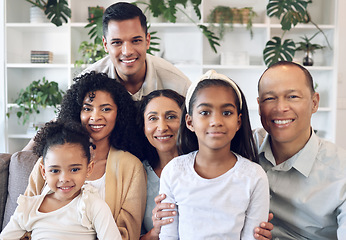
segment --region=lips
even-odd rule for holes
[[[283,125],[288,124],[294,121],[292,120],[294,119],[287,119],[285,120],[273,120],[274,123],[279,125]]]
[[[165,140],[169,139],[173,137],[173,135],[166,135],[164,136],[157,136],[153,137],[155,138],[162,141]]]
[[[138,58],[133,58],[135,59],[120,59],[120,61],[126,64],[130,64],[135,62],[137,59]]]
[[[68,192],[74,188],[74,186],[62,186],[57,188],[64,192]]]
[[[102,124],[103,125],[99,125],[89,124],[89,127],[94,131],[100,131],[106,126]]]

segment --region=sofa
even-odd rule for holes
[[[0,228],[1,230],[6,226],[17,206],[17,199],[19,195],[24,193],[27,186],[30,173],[38,158],[32,151],[21,151],[13,154],[0,153]]]

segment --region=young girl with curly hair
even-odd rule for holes
[[[40,165],[41,173],[50,189],[48,193],[29,197],[29,196],[20,195],[18,199],[18,206],[10,221],[0,235],[0,239],[18,239],[27,231],[31,232],[31,239],[49,238],[54,239],[74,239],[78,238],[87,239],[116,239],[120,240],[121,236],[108,206],[99,196],[96,189],[90,185],[84,185],[85,180],[91,174],[94,164],[91,160],[89,136],[88,132],[82,127],[80,123],[56,121],[48,123],[39,131],[34,140],[35,141],[34,152],[37,156],[42,156],[43,161]]]
[[[89,72],[75,79],[75,82],[67,92],[62,101],[61,108],[57,119],[64,120],[72,120],[80,122],[87,130],[90,135],[91,140],[96,147],[93,154],[94,170],[87,179],[89,183],[97,188],[100,195],[106,202],[109,206],[123,239],[139,239],[141,226],[145,208],[146,198],[146,180],[145,171],[141,162],[138,158],[142,156],[140,135],[137,134],[136,117],[137,110],[134,102],[129,94],[121,84],[102,73]],[[39,172],[39,160],[34,169],[29,180],[29,185],[26,191],[26,195],[35,195],[40,194],[45,184],[44,180]]]

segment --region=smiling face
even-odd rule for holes
[[[197,94],[193,109],[192,116],[186,114],[186,124],[188,128],[196,134],[198,141],[199,151],[203,151],[204,149],[211,150],[227,149],[229,152],[231,141],[241,126],[241,114],[238,115],[236,104],[236,97],[234,91],[227,87],[221,86],[210,86],[200,90]]]
[[[110,93],[103,91],[97,90],[99,91],[95,91],[95,95],[91,95],[88,93],[85,97],[80,115],[82,125],[86,128],[90,135],[94,143],[104,140],[109,141],[109,138],[114,128],[116,123],[117,111],[117,106],[114,101]]]
[[[106,52],[108,52],[112,62],[118,74],[123,81],[127,81],[130,79],[139,79],[144,81],[144,79],[146,72],[146,52],[150,44],[150,34],[146,34],[140,23],[139,17],[121,21],[109,20],[107,35],[103,37],[103,44]]]
[[[88,160],[82,147],[80,144],[66,143],[62,145],[53,145],[48,149],[44,160],[44,164],[41,164],[40,167],[43,178],[46,180],[49,187],[53,192],[53,197],[60,201],[69,201],[76,197],[80,192],[80,190],[84,183],[87,177],[91,174],[93,167],[92,163],[88,164]]]
[[[310,128],[312,114],[318,110],[319,97],[318,93],[313,93],[309,87],[304,72],[296,66],[285,66],[278,66],[268,70],[262,77],[259,84],[259,96],[258,100],[261,119],[262,124],[264,128],[271,136],[272,142],[293,144],[296,146],[303,147],[310,137],[311,131],[311,126]]]
[[[161,152],[163,153],[167,152],[177,154],[177,148],[176,143],[178,130],[180,125],[180,118],[182,113],[180,108],[176,102],[168,97],[161,96],[153,99],[149,102],[145,109],[144,116],[144,131],[147,138],[151,145],[155,147],[159,154]]]

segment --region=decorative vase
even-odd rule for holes
[[[313,66],[313,59],[311,58],[311,54],[312,55],[310,51],[306,51],[305,53],[305,57],[303,59],[303,65],[306,66]]]
[[[49,21],[44,13],[44,11],[38,7],[36,6],[32,6],[30,9],[30,22],[33,23],[45,23],[49,22]]]

